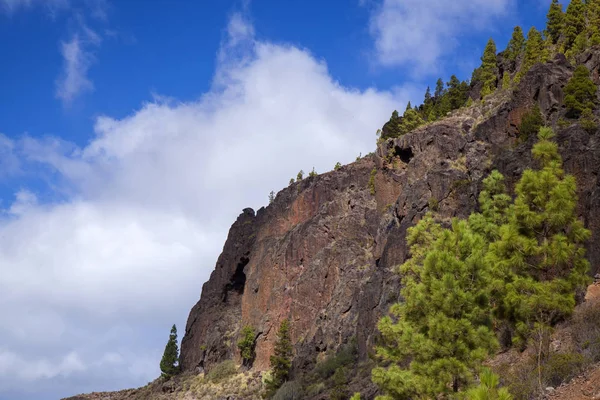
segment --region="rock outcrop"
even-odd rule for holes
[[[247,208],[234,224],[211,278],[203,287],[200,300],[191,310],[182,344],[181,364],[188,371],[208,369],[224,359],[239,357],[236,345],[240,328],[250,324],[257,330],[255,370],[268,369],[278,326],[285,317],[290,319],[295,356],[294,371],[305,370],[327,352],[356,337],[361,359],[366,359],[377,334],[376,323],[398,297],[400,282],[393,269],[407,258],[406,230],[428,211],[436,211],[441,219],[467,215],[475,209],[482,179],[495,167],[505,174],[512,186],[525,168],[532,166],[530,151],[535,138],[519,138],[519,126],[522,117],[534,104],[538,103],[548,123],[557,129],[557,139],[567,172],[576,175],[579,192],[579,214],[593,233],[587,250],[594,274],[600,263],[600,133],[588,133],[577,124],[559,128],[559,120],[564,116],[563,89],[574,70],[563,56],[559,56],[551,62],[531,68],[514,92],[498,92],[481,105],[459,110],[444,120],[424,126],[397,139],[389,139],[379,146],[376,153],[338,170],[302,180],[281,191],[271,205],[256,212]],[[597,83],[600,63],[600,51],[596,49],[583,57]]]

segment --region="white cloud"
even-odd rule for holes
[[[68,376],[76,372],[84,371],[86,367],[83,364],[79,356],[74,352],[70,352],[63,357],[58,363],[52,362],[45,358],[31,359],[25,359],[10,351],[0,348],[0,373],[4,379],[12,378],[24,382],[34,382],[41,379],[47,379],[59,376]]]
[[[395,108],[402,109],[401,97],[414,89],[409,87],[393,93],[347,88],[332,80],[324,62],[315,60],[306,50],[254,40],[252,25],[242,15],[233,15],[219,57],[213,88],[196,101],[183,103],[159,96],[125,118],[99,117],[94,124],[95,135],[84,149],[56,138],[43,140],[27,137],[15,144],[29,167],[50,169],[58,176],[61,187],[74,195],[60,204],[43,204],[31,192],[21,191],[0,226],[0,342],[11,349],[12,360],[33,360],[30,364],[43,366],[30,376],[48,376],[45,362],[62,366],[74,377],[83,377],[82,392],[144,384],[158,374],[158,363],[171,324],[176,321],[183,336],[185,319],[222,248],[229,227],[243,208],[265,206],[269,192],[283,187],[300,170],[330,171],[337,161],[347,163],[375,148],[375,132]],[[73,383],[49,378],[43,393],[76,394]],[[0,372],[0,391],[21,386],[24,376],[6,377]],[[99,368],[100,362],[114,367]],[[75,363],[68,355],[77,354]]]
[[[85,92],[93,91],[94,87],[93,83],[88,77],[88,71],[94,60],[94,56],[89,49],[89,45],[99,43],[100,38],[90,29],[86,27],[84,33],[88,40],[82,40],[79,34],[74,34],[69,42],[61,42],[61,51],[64,61],[63,71],[56,83],[56,96],[66,105],[70,105],[76,97]]]
[[[514,0],[456,0],[452,1],[440,0],[383,0],[381,4],[374,8],[370,23],[370,31],[374,38],[377,61],[384,66],[410,66],[415,73],[435,72],[442,57],[453,51],[458,36],[489,29],[489,25],[495,18],[504,16],[513,4]]]

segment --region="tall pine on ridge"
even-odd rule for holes
[[[170,333],[168,342],[167,343],[160,363],[161,375],[164,378],[168,378],[175,375],[179,372],[179,353],[177,341],[177,332],[176,325],[173,325]]]
[[[497,73],[497,54],[496,56],[497,49],[494,40],[490,38],[485,48],[482,58],[481,57],[482,63],[479,71],[478,78],[483,84],[481,92],[481,97],[491,94],[496,89]]]
[[[557,44],[564,30],[565,17],[562,9],[562,5],[556,0],[552,0],[547,16],[547,30],[548,34],[551,39],[553,44]]]

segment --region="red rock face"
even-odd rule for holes
[[[236,343],[240,329],[245,325],[252,325],[257,330],[255,370],[268,369],[278,326],[285,317],[291,321],[295,370],[307,369],[323,354],[356,336],[361,359],[365,359],[377,333],[376,322],[398,298],[401,279],[392,271],[408,257],[405,242],[406,230],[431,209],[436,209],[440,218],[465,217],[476,208],[481,180],[496,167],[514,184],[524,169],[532,165],[530,151],[535,137],[518,145],[517,137],[521,116],[537,102],[549,123],[555,125],[564,112],[562,90],[573,70],[563,58],[550,63],[536,66],[523,77],[517,90],[489,108],[489,112],[465,111],[380,145],[376,154],[334,171],[295,183],[280,192],[273,203],[257,212],[246,208],[234,224],[210,280],[204,284],[200,300],[191,310],[182,344],[181,362],[184,369],[208,368],[227,358],[239,359]],[[600,133],[590,135],[577,125],[559,131],[557,138],[567,172],[575,174],[579,185],[579,212],[587,226],[594,231],[587,251],[594,273],[598,268],[600,256]],[[593,55],[587,61],[597,71],[600,57]],[[370,193],[371,170],[377,170],[374,180],[375,194]]]

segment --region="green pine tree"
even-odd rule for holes
[[[502,88],[503,90],[507,90],[510,89],[511,85],[511,79],[510,75],[506,70],[503,75],[502,84]]]
[[[491,94],[496,89],[497,73],[497,59],[495,42],[490,38],[487,44],[482,57],[481,56],[482,63],[479,72],[479,79],[483,84],[481,92],[481,97]]]
[[[525,39],[523,31],[520,26],[516,26],[513,31],[513,33],[505,51],[507,58],[512,61],[516,61],[518,57],[522,55],[525,49]]]
[[[586,0],[587,18],[587,35],[589,38],[589,44],[593,46],[600,44],[600,0]]]
[[[583,65],[579,65],[575,70],[572,77],[564,88],[565,98],[565,104],[568,109],[567,115],[573,118],[577,118],[586,110],[592,111],[594,109],[597,102],[597,88],[590,77],[589,70]]]
[[[372,372],[372,379],[385,394],[379,399],[420,398],[432,398],[462,391],[471,383],[481,362],[497,348],[497,340],[491,328],[491,313],[487,297],[489,275],[484,256],[487,246],[483,237],[471,230],[467,221],[454,220],[451,229],[441,229],[428,214],[416,227],[409,229],[408,238],[412,257],[400,269],[403,279],[402,297],[404,301],[393,305],[390,310],[392,317],[387,316],[381,319],[378,325],[385,345],[377,347],[377,354],[386,363],[393,363],[388,367],[377,367]]]
[[[256,332],[252,326],[246,324],[240,333],[240,338],[237,344],[239,349],[242,360],[242,364],[245,366],[251,366],[254,359],[256,355],[255,352]]]
[[[269,204],[272,204],[275,198],[275,194],[274,191],[271,191],[269,194],[268,198],[269,202]]]
[[[498,388],[500,381],[499,377],[489,369],[485,367],[480,375],[480,384],[476,387],[469,390],[466,394],[466,399],[471,400],[512,400],[512,397],[506,388]]]
[[[300,170],[297,175],[296,180],[296,182],[298,182],[302,180],[304,176],[304,171],[302,170]]]
[[[528,33],[528,36],[525,47],[524,59],[520,70],[515,81],[520,81],[520,78],[526,74],[535,64],[546,61],[548,57],[547,51],[541,33],[533,26]]]
[[[580,0],[571,0],[567,8],[565,16],[565,26],[564,30],[565,36],[565,50],[569,50],[574,43],[578,35],[584,31],[586,27],[585,16],[585,4]]]
[[[530,137],[536,135],[544,124],[544,120],[540,108],[537,103],[533,108],[524,114],[521,120],[521,123],[519,127],[519,138],[522,142],[526,141]]]
[[[547,24],[546,29],[550,38],[551,38],[553,44],[557,44],[565,28],[565,16],[563,12],[562,5],[556,0],[552,0],[547,16]]]
[[[454,75],[452,75],[449,82],[447,83],[447,87],[448,87],[446,96],[448,97],[448,101],[450,110],[455,110],[460,108],[466,104],[467,98],[467,93],[469,88],[466,82],[462,82]]]
[[[285,319],[281,323],[277,335],[277,340],[275,344],[274,353],[270,358],[271,372],[271,377],[266,383],[266,397],[271,398],[275,393],[288,379],[291,367],[292,359],[292,353],[293,349],[291,341],[289,329],[289,320]]]
[[[160,363],[161,375],[164,378],[169,378],[175,375],[179,372],[179,353],[177,341],[177,332],[176,325],[173,325],[170,333],[168,342],[167,343]]]
[[[554,134],[551,128],[542,127],[532,151],[534,158],[539,165],[539,169],[525,171],[515,188],[516,198],[508,210],[508,222],[500,227],[498,240],[490,244],[487,260],[493,267],[494,280],[490,288],[495,304],[494,310],[497,317],[509,322],[514,329],[513,342],[523,344],[533,330],[553,325],[571,314],[575,305],[575,293],[587,285],[589,264],[585,257],[584,244],[591,234],[577,217],[577,198],[575,177],[564,173],[557,145],[552,140]]]
[[[419,126],[424,124],[424,121],[418,112],[411,108],[406,110],[401,121],[399,125],[399,134],[403,135],[415,129]]]
[[[436,82],[436,88],[434,93],[434,97],[437,99],[441,98],[445,93],[444,83],[442,79],[440,77]]]

